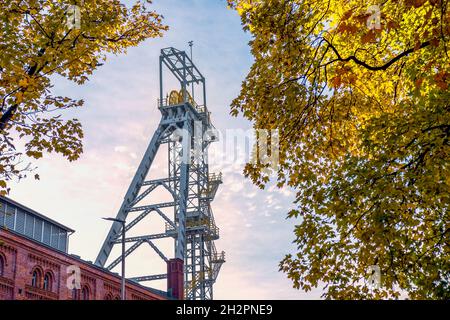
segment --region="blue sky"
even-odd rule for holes
[[[152,7],[164,16],[170,30],[160,39],[150,39],[136,48],[131,48],[126,55],[109,57],[108,61],[82,87],[59,78],[55,79],[54,91],[58,94],[85,99],[85,105],[78,110],[65,113],[65,117],[76,117],[81,119],[85,133],[84,153],[80,160],[70,163],[56,155],[47,155],[36,163],[41,180],[28,179],[13,184],[10,197],[77,230],[70,238],[70,252],[78,255],[87,260],[94,260],[110,226],[100,217],[115,216],[134,173],[159,121],[159,112],[156,107],[158,91],[158,57],[161,48],[172,46],[184,50],[188,50],[187,41],[194,40],[194,61],[207,80],[208,107],[218,130],[251,128],[251,124],[241,118],[229,116],[229,106],[233,98],[239,94],[240,86],[253,61],[248,45],[251,36],[243,32],[236,12],[226,9],[226,0],[155,0]],[[223,172],[224,180],[213,204],[216,221],[221,230],[221,239],[216,243],[219,250],[225,250],[227,259],[215,286],[215,299],[290,299],[319,298],[319,290],[307,293],[293,289],[291,283],[278,269],[278,263],[286,253],[292,251],[294,221],[284,219],[292,203],[294,193],[290,190],[280,190],[270,187],[262,192],[242,176],[242,164],[219,164],[212,169]],[[159,267],[143,250],[128,260],[128,276],[156,273]],[[155,170],[163,170],[165,161],[156,159]],[[156,283],[152,286],[164,288],[164,283]],[[139,231],[146,232],[144,224]],[[149,220],[147,228],[153,228]]]

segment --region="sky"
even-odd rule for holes
[[[208,105],[215,127],[221,132],[232,129],[248,130],[252,125],[241,117],[236,118],[229,115],[231,101],[239,94],[241,84],[249,70],[253,61],[248,44],[251,36],[243,31],[237,13],[227,8],[225,0],[154,0],[153,9],[162,14],[170,28],[161,39],[151,39],[122,55],[109,57],[106,63],[95,72],[87,83],[80,86],[61,78],[54,78],[54,93],[84,100],[85,104],[81,109],[64,113],[65,118],[77,117],[82,123],[84,131],[84,153],[78,161],[69,162],[58,155],[50,154],[33,163],[40,176],[39,182],[31,178],[12,183],[9,197],[76,230],[70,237],[69,251],[87,260],[94,261],[110,227],[109,223],[100,218],[115,216],[136,169],[160,120],[160,114],[156,106],[159,89],[158,59],[161,48],[172,47],[188,51],[187,41],[194,40],[193,54],[195,63],[206,78]],[[214,287],[214,299],[316,299],[320,297],[320,289],[307,293],[293,288],[286,275],[278,271],[278,264],[285,254],[295,250],[293,228],[298,221],[286,219],[286,214],[293,205],[294,191],[285,189],[281,190],[270,186],[265,190],[260,190],[242,175],[243,162],[215,161],[210,170],[223,172],[223,180],[212,206],[221,237],[216,243],[217,249],[226,251],[226,261]],[[141,247],[127,261],[127,277],[164,272],[164,266],[152,255],[149,247]],[[151,174],[164,175],[166,163],[164,157],[156,157]],[[157,227],[157,222],[150,218],[132,232],[144,234]],[[165,290],[163,281],[145,284]],[[160,202],[166,195],[156,193],[154,200]],[[162,243],[162,247],[170,247],[171,243]]]

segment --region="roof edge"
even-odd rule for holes
[[[5,201],[23,210],[28,212],[57,226],[61,228],[70,233],[74,233],[76,231],[72,229],[38,212],[26,206],[11,199],[7,197],[3,196],[0,195],[0,199]]]

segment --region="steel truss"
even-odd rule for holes
[[[207,150],[210,143],[215,141],[214,127],[211,123],[206,103],[205,79],[186,53],[173,48],[161,49],[160,62],[160,97],[157,103],[162,115],[160,123],[154,134],[127,192],[116,219],[130,221],[125,226],[127,232],[150,214],[157,214],[165,223],[165,230],[160,233],[126,238],[125,241],[133,244],[125,251],[125,256],[129,255],[144,243],[148,244],[163,261],[170,261],[154,241],[162,238],[174,238],[174,257],[184,260],[184,298],[191,300],[208,300],[213,298],[213,287],[221,267],[225,261],[224,252],[217,253],[214,241],[219,239],[219,230],[215,223],[211,203],[222,180],[221,174],[209,174]],[[163,144],[168,144],[168,177],[150,180],[145,180],[159,148]],[[114,245],[121,243],[121,223],[114,222],[105,240],[96,260],[96,265],[105,266]],[[175,103],[163,95],[163,73],[164,65],[181,84],[181,100]],[[173,196],[173,201],[146,205],[140,205],[156,188],[164,188]],[[198,105],[189,93],[190,86],[194,83],[203,87],[203,104]],[[169,278],[167,274],[156,274],[135,277],[130,279],[140,282]],[[108,264],[107,269],[112,269],[122,261],[120,256]],[[160,209],[173,207],[173,218],[167,215]]]

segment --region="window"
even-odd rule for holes
[[[14,230],[19,233],[22,234],[26,233],[25,232],[25,212],[21,211],[22,210],[17,210],[15,225],[15,226]]]
[[[57,249],[58,247],[59,238],[60,228],[56,226],[52,225],[51,228],[51,241],[50,245],[53,247]]]
[[[78,300],[78,295],[79,297],[78,293],[78,289],[74,288],[72,290],[72,300]]]
[[[112,296],[109,292],[105,297],[104,300],[112,300]]]
[[[10,205],[6,205],[5,203],[6,209],[5,226],[9,229],[14,230],[15,225],[14,220],[15,222],[15,208]]]
[[[33,237],[34,239],[38,241],[42,241],[43,222],[41,219],[35,218],[34,230]]]
[[[65,252],[67,251],[66,243],[67,241],[67,232],[66,232],[63,230],[61,230],[59,234],[59,236],[58,249]]]
[[[0,227],[3,227],[5,223],[5,216],[6,204],[2,202],[0,202]]]
[[[30,214],[25,214],[25,225],[24,230],[25,230],[24,234],[29,237],[31,238],[33,237],[34,225],[34,216],[28,215]]]
[[[32,275],[32,281],[31,285],[34,287],[40,287],[41,277],[41,272],[37,268],[33,270]]]
[[[44,243],[48,245],[50,245],[51,235],[51,226],[48,222],[44,222],[43,240]]]
[[[5,265],[5,261],[2,255],[0,255],[0,276],[3,276],[4,272]]]
[[[90,295],[90,291],[88,287],[86,286],[85,285],[82,289],[81,296],[82,300],[89,300]]]
[[[53,290],[52,289],[52,276],[50,272],[47,272],[44,277],[43,289],[49,291]]]

